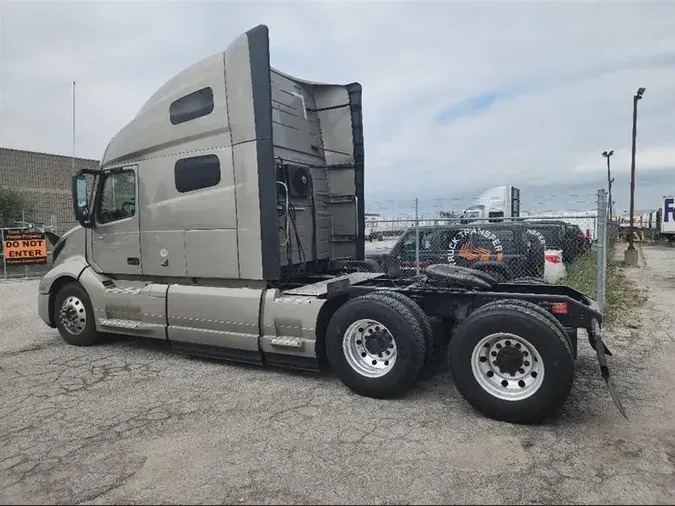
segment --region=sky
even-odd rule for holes
[[[601,151],[612,150],[615,209],[628,209],[633,95],[640,86],[647,89],[638,106],[636,209],[658,208],[660,196],[675,193],[675,92],[675,2],[578,1],[330,2],[138,1],[36,1],[0,0],[0,146],[72,155],[72,80],[76,81],[76,156],[100,159],[109,140],[165,81],[202,58],[224,50],[233,39],[259,23],[269,26],[272,66],[299,78],[334,83],[361,82],[363,89],[367,211],[386,213],[413,208],[417,197],[426,210],[458,208],[492,185],[513,184],[521,188],[523,207],[541,210],[592,208],[597,190],[606,187],[606,163]]]

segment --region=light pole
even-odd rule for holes
[[[633,244],[634,228],[634,203],[635,181],[635,165],[636,143],[637,113],[637,103],[642,97],[645,91],[645,88],[639,88],[633,98],[633,114],[632,137],[631,173],[630,200],[629,246],[625,254],[625,260],[628,265],[636,266],[638,262],[638,256]]]
[[[608,190],[608,215],[610,222],[612,219],[612,184],[614,180],[611,176],[610,162],[610,158],[614,153],[613,149],[612,151],[603,151],[602,156],[607,159],[607,168]]]

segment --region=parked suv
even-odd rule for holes
[[[526,222],[531,241],[535,242],[544,238],[546,249],[559,249],[563,251],[563,261],[567,264],[571,264],[590,247],[590,242],[578,225],[565,222],[561,220],[541,220],[541,221]]]
[[[526,226],[521,223],[502,223],[457,224],[419,227],[419,250],[420,268],[437,263],[446,263],[478,269],[488,272],[501,282],[520,277],[544,277],[544,250],[528,239]],[[416,264],[416,243],[417,231],[412,227],[402,235],[392,249],[389,254],[373,256],[385,271],[394,265],[400,268],[404,276],[414,273]]]

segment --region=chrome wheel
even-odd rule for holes
[[[59,314],[60,323],[70,334],[77,335],[82,333],[85,328],[87,319],[87,315],[85,307],[82,301],[78,297],[70,295],[63,302]]]
[[[350,367],[361,375],[370,378],[382,377],[392,369],[396,361],[397,351],[396,343],[390,331],[380,322],[369,319],[360,319],[351,324],[344,334],[342,346],[345,358]]]
[[[538,391],[544,381],[544,365],[541,357],[535,347],[527,340],[517,335],[508,333],[496,333],[485,337],[474,347],[471,359],[472,371],[476,380],[485,391],[500,399],[510,401],[521,401],[531,396]]]

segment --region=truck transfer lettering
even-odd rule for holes
[[[456,234],[452,239],[448,247],[447,258],[448,263],[455,264],[456,256],[471,261],[479,260],[484,262],[489,261],[492,254],[494,253],[496,262],[503,261],[503,246],[495,234],[485,229],[473,227],[463,229]],[[471,238],[475,236],[482,237],[491,243],[491,249],[474,245]]]

